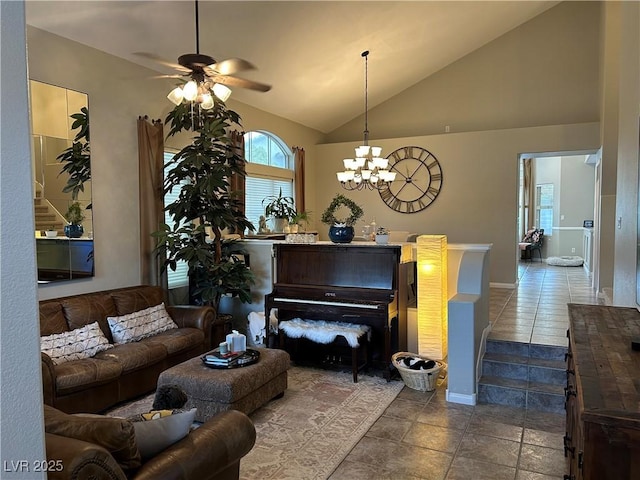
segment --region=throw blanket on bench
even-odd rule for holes
[[[362,335],[366,334],[369,341],[371,337],[371,328],[366,325],[353,324],[342,322],[333,322],[310,320],[305,320],[298,318],[291,319],[293,320],[279,322],[279,328],[284,331],[286,335],[292,338],[306,338],[314,342],[319,343],[328,344],[334,342],[337,336],[343,336],[352,348],[357,348],[359,345],[358,340]]]

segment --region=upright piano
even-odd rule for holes
[[[374,366],[382,370],[384,377],[389,381],[391,373],[391,357],[394,352],[406,350],[407,334],[406,306],[407,302],[407,264],[402,262],[402,245],[379,245],[372,243],[333,244],[327,241],[311,244],[274,243],[275,271],[273,291],[265,297],[265,310],[267,322],[267,336],[271,334],[268,321],[272,308],[278,309],[278,321],[289,320],[293,318],[345,322],[368,325],[373,329],[369,348]]]

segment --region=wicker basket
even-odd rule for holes
[[[414,353],[404,352],[397,352],[392,357],[392,363],[398,370],[406,386],[410,388],[424,392],[435,390],[439,373],[444,366],[444,362],[436,361],[436,366],[428,370],[414,370],[409,368],[397,360],[398,357],[410,356],[424,360],[432,360],[428,358]]]

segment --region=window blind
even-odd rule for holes
[[[178,261],[176,265],[176,269],[175,271],[170,268],[167,268],[168,289],[170,289],[188,286],[188,264],[183,261]],[[172,191],[168,193],[164,196],[164,205],[165,207],[177,200],[181,189],[175,186]],[[169,151],[164,151],[165,178],[171,167],[166,167],[175,154],[175,152]],[[173,220],[169,213],[165,210],[165,223],[171,226],[173,225]]]

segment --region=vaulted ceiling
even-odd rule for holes
[[[560,2],[554,1],[300,1],[213,1],[199,0],[200,51],[219,60],[235,57],[244,58],[257,66],[257,70],[245,73],[244,77],[270,84],[274,87],[267,94],[234,88],[234,99],[326,133],[339,127],[364,112],[364,63],[361,52],[370,50],[368,79],[369,109],[386,100]],[[162,74],[175,72],[133,53],[146,52],[175,63],[180,54],[195,52],[195,1],[36,1],[26,0],[27,24],[153,69]],[[167,91],[176,80],[150,79],[167,83]]]

